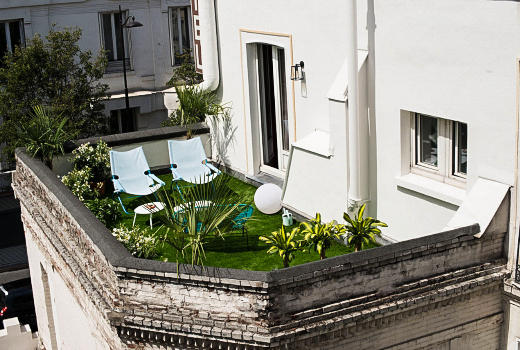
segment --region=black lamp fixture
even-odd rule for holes
[[[305,62],[301,61],[295,65],[291,66],[291,78],[289,79],[296,81],[302,80],[305,78],[304,63]]]
[[[126,117],[130,116],[129,100],[127,83],[126,64],[124,34],[123,28],[128,28],[128,29],[132,28],[141,27],[144,25],[136,20],[134,16],[130,16],[126,18],[123,23],[123,12],[119,4],[119,13],[120,19],[122,23],[120,27],[121,35],[123,39],[122,42],[123,64],[124,83],[125,101],[125,115]]]
[[[142,27],[143,25],[143,24],[137,21],[136,21],[134,16],[128,16],[123,24],[123,25],[125,28],[129,28]]]

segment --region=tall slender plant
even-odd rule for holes
[[[331,245],[335,239],[340,239],[346,233],[346,229],[345,225],[332,221],[328,223],[321,222],[321,213],[316,213],[316,218],[300,224],[301,228],[301,232],[304,236],[304,238],[308,245],[316,251],[320,255],[320,259],[326,259],[326,251]]]
[[[364,213],[366,206],[366,202],[360,208],[355,216],[351,217],[345,212],[343,217],[348,223],[346,227],[348,232],[347,241],[349,245],[353,246],[356,252],[361,250],[369,244],[371,243],[375,243],[376,237],[381,235],[381,231],[378,227],[387,227],[387,224],[374,218],[370,217],[364,218]]]

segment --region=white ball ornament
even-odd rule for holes
[[[255,204],[259,211],[265,214],[273,214],[279,211],[282,207],[281,202],[282,190],[278,185],[268,183],[261,186],[257,189],[254,196],[254,200]]]

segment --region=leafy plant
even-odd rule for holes
[[[81,145],[79,147],[72,151],[72,156],[71,160],[75,169],[81,169],[88,167],[91,169],[92,175],[89,181],[96,182],[104,181],[108,176],[110,172],[110,157],[109,152],[111,149],[105,142],[100,139],[96,146],[93,146],[88,142]]]
[[[371,243],[375,243],[376,236],[381,236],[381,230],[377,227],[387,227],[387,224],[371,217],[364,218],[364,212],[367,204],[363,204],[356,215],[352,218],[345,212],[343,217],[348,223],[346,227],[348,232],[347,241],[349,245],[353,246],[356,252],[362,250],[367,245]]]
[[[161,124],[164,126],[171,126],[178,125],[186,127],[191,124],[205,121],[206,116],[216,116],[223,110],[223,106],[219,104],[216,92],[208,90],[203,90],[201,87],[185,85],[187,86],[177,86],[176,90],[179,101],[179,105],[177,109],[169,115],[169,117]],[[189,137],[192,135],[189,129]]]
[[[316,251],[320,255],[320,259],[326,259],[326,251],[331,245],[335,239],[340,239],[346,232],[345,226],[334,221],[327,223],[321,222],[321,213],[316,213],[316,218],[300,224],[301,232],[304,236],[304,238],[308,245]]]
[[[183,54],[176,53],[175,58],[177,62],[181,62],[180,66],[174,68],[172,77],[167,83],[168,86],[191,85],[197,84],[202,82],[203,78],[202,74],[198,73],[196,70],[191,50],[184,50]]]
[[[25,146],[27,150],[32,156],[40,159],[50,168],[52,168],[52,161],[54,156],[58,154],[64,154],[64,150],[63,146],[65,142],[69,141],[75,136],[66,131],[64,127],[67,122],[67,118],[61,117],[61,115],[56,116],[52,114],[52,111],[41,106],[34,106],[32,114],[28,121],[17,124],[17,133],[16,146]]]
[[[148,259],[158,257],[160,241],[154,232],[147,228],[144,228],[137,226],[130,228],[121,225],[118,227],[113,229],[112,234],[119,241],[136,257]]]
[[[94,198],[93,200],[89,200],[85,201],[85,204],[92,212],[106,227],[110,228],[114,227],[122,215],[120,209],[120,204],[116,201],[111,198]]]
[[[91,189],[90,182],[92,175],[91,169],[86,166],[81,169],[77,169],[75,168],[66,175],[62,177],[61,181],[65,184],[78,199],[83,202],[86,200],[91,199],[97,196],[97,193]]]
[[[260,236],[259,239],[267,244],[272,245],[266,253],[271,254],[278,253],[282,259],[283,265],[285,268],[289,267],[289,263],[294,259],[294,253],[298,251],[302,250],[302,242],[298,240],[300,232],[298,227],[293,228],[291,232],[289,233],[286,232],[283,225],[280,230],[272,232],[270,235],[264,236]]]
[[[48,105],[56,115],[60,115],[68,121],[62,126],[63,130],[73,134],[77,131],[81,137],[102,133],[107,130],[108,120],[104,113],[103,101],[107,98],[108,85],[101,82],[107,62],[105,54],[101,53],[96,57],[88,50],[81,50],[79,43],[82,34],[80,29],[57,31],[53,27],[45,38],[36,35],[23,47],[16,47],[12,53],[8,52],[3,58],[0,67],[0,111],[3,121],[0,127],[0,140],[5,141],[4,155],[5,159],[12,159],[14,148],[19,144],[19,135],[16,131],[18,125],[27,125],[34,116],[30,113],[34,105]]]
[[[178,195],[172,197],[163,189],[157,192],[160,201],[165,204],[165,209],[158,213],[157,217],[165,228],[164,240],[175,248],[184,259],[190,254],[191,265],[204,265],[205,253],[204,247],[210,237],[224,238],[225,234],[231,231],[233,224],[233,219],[239,212],[239,204],[242,199],[232,191],[228,185],[230,177],[222,173],[210,183],[182,188],[182,196]]]

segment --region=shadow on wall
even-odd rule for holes
[[[211,128],[211,142],[215,153],[213,157],[216,162],[227,167],[230,163],[228,151],[234,143],[237,127],[232,124],[232,119],[230,109],[226,109],[222,115],[209,118]]]
[[[451,210],[455,213],[459,207],[459,206],[449,203],[443,201],[423,194],[415,191],[400,187],[397,187],[398,191],[406,194],[420,199],[420,200],[428,202],[440,207],[442,207]]]

